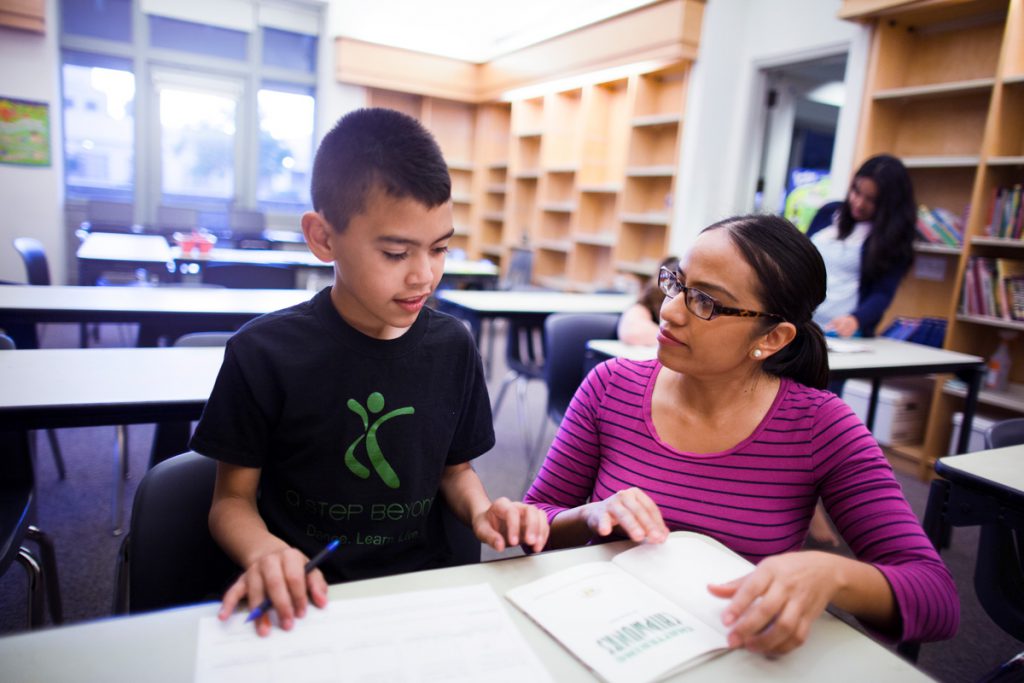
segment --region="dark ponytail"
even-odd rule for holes
[[[820,389],[827,388],[829,371],[826,341],[821,328],[812,321],[813,312],[825,298],[826,270],[821,255],[808,238],[787,220],[778,216],[764,214],[732,217],[714,224],[703,230],[725,229],[758,278],[758,292],[763,310],[774,313],[796,326],[796,338],[762,363],[764,371],[775,376],[788,377],[807,386]],[[762,318],[765,332],[778,322],[771,318]]]

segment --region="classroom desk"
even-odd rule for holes
[[[981,526],[974,575],[974,585],[979,601],[992,619],[1015,639],[1024,638],[1024,594],[1020,591],[1024,581],[1019,553],[1011,534],[1016,530],[1018,544],[1024,530],[1024,444],[940,458],[935,465],[936,472],[941,478],[932,480],[923,526],[936,548],[941,550],[947,543],[949,531],[952,527]]]
[[[95,285],[105,271],[113,269],[127,270],[144,269],[149,276],[162,281],[168,281],[175,270],[171,250],[165,238],[159,235],[137,235],[118,233],[89,233],[76,253],[78,261],[78,282],[82,284]]]
[[[27,633],[0,638],[0,658],[5,682],[16,683],[32,681],[143,680],[152,682],[193,680],[199,618],[216,614],[216,604],[209,604]],[[726,681],[874,681],[926,681],[931,679],[900,658],[828,613],[817,620],[805,645],[791,654],[772,660],[743,651],[730,652],[669,679],[674,681],[722,683]],[[391,594],[407,591],[488,583],[500,595],[514,587],[576,563],[605,560],[632,545],[626,541],[451,568],[414,573],[330,586],[330,600]],[[507,601],[503,605],[554,681],[561,683],[599,680],[555,641]],[[330,609],[345,609],[342,604],[333,604]]]
[[[853,340],[856,345],[867,350],[860,352],[828,352],[831,379],[869,378],[873,381],[865,426],[872,429],[882,379],[900,376],[940,373],[954,373],[967,384],[967,394],[964,404],[964,419],[957,446],[958,453],[966,452],[986,361],[980,357],[918,344],[881,337]],[[657,347],[631,346],[616,340],[591,340],[588,344],[588,352],[592,362],[619,356],[639,360],[656,357]]]
[[[27,448],[27,430],[37,429],[132,424],[174,420],[197,420],[209,396],[223,358],[223,348],[173,348],[46,349],[6,351],[0,354],[0,433],[5,434],[3,449]],[[115,450],[113,505],[112,515],[115,534],[120,531],[124,481],[124,447],[119,443]]]
[[[169,325],[177,331],[234,330],[252,318],[308,300],[314,293],[307,290],[292,290],[222,289],[175,287],[13,286],[0,286],[0,328],[5,323],[100,323],[105,322],[152,323],[154,327]],[[155,335],[140,339],[139,345],[156,345]]]
[[[311,269],[330,272],[334,262],[323,262],[307,250],[213,248],[205,254],[196,249],[184,254],[180,246],[170,246],[161,236],[100,233],[94,233],[87,236],[77,252],[79,263],[79,283],[87,285],[95,284],[100,274],[105,270],[116,268],[127,270],[143,268],[163,282],[178,282],[184,274],[197,272],[207,263],[286,266],[297,271]],[[493,287],[498,275],[498,268],[491,262],[446,259],[442,282],[449,286],[470,284],[486,288]]]
[[[635,296],[628,294],[588,294],[530,290],[526,291],[483,291],[443,290],[436,294],[438,308],[468,321],[479,342],[481,321],[496,318],[507,318],[525,322],[535,321],[541,322],[550,314],[563,312],[574,313],[620,313],[635,302]]]

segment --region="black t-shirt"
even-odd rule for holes
[[[446,565],[451,555],[441,524],[440,477],[445,466],[466,462],[492,449],[495,440],[487,391],[477,347],[461,321],[426,307],[406,333],[395,340],[376,340],[348,326],[332,305],[329,287],[305,303],[252,320],[230,339],[216,383],[190,445],[195,451],[228,463],[261,468],[259,510],[270,530],[311,557],[335,537],[342,544],[322,567],[330,582],[385,575]]]

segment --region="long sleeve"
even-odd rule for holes
[[[857,319],[862,336],[869,337],[875,336],[876,329],[882,317],[890,305],[903,278],[909,269],[905,266],[893,268],[883,276],[870,283],[865,281],[862,273],[858,296],[858,304],[851,314]],[[867,240],[862,250],[862,259],[867,258]]]
[[[900,640],[927,641],[951,638],[956,632],[959,621],[959,601],[952,577],[919,524],[876,441],[848,406],[836,397],[823,402],[817,412],[811,443],[815,456],[815,468],[824,504],[839,531],[859,560],[872,564],[881,571],[891,585],[902,620]]]
[[[549,523],[559,512],[587,503],[594,490],[601,458],[598,444],[601,438],[601,431],[597,421],[597,409],[605,392],[608,364],[600,364],[588,374],[572,399],[541,469],[524,497],[524,502],[535,505],[546,513]]]

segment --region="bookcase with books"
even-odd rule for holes
[[[944,348],[991,358],[1003,339],[1009,344],[1011,363],[1008,385],[1000,389],[982,387],[978,412],[997,419],[1024,414],[1024,322],[1015,318],[1013,298],[1024,271],[1024,242],[1020,235],[1020,186],[1024,181],[1024,8],[1023,0],[996,0],[911,2],[900,0],[867,3],[857,0],[845,0],[841,17],[871,22],[873,34],[857,158],[885,152],[901,157],[911,175],[919,207],[916,264],[902,284],[881,328],[900,316],[937,317],[948,319]],[[926,478],[931,476],[935,459],[948,453],[954,413],[962,409],[966,388],[946,375],[936,378],[923,444],[890,450],[895,465]]]

